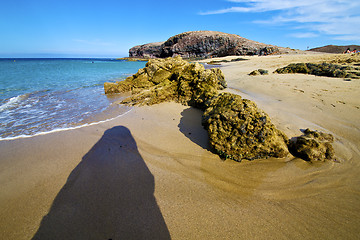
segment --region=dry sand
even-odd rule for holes
[[[209,151],[206,131],[201,126],[201,111],[173,103],[167,103],[149,107],[134,108],[126,115],[101,124],[29,138],[0,142],[0,239],[220,239],[360,239],[360,81],[302,75],[277,75],[270,72],[291,62],[312,62],[321,60],[330,56],[322,54],[305,54],[261,57],[248,57],[248,61],[222,64],[229,88],[225,91],[233,92],[254,101],[271,117],[273,122],[290,137],[301,135],[300,129],[309,128],[332,133],[335,137],[336,162],[309,163],[291,156],[284,159],[272,159],[238,162],[224,161]],[[247,76],[249,72],[259,68],[268,69],[271,74],[262,76]]]

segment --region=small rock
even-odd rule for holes
[[[268,71],[263,69],[257,69],[259,70],[255,70],[248,74],[251,76],[262,75],[267,75],[268,73]]]
[[[261,75],[267,75],[268,74],[268,70],[260,69],[257,70],[259,71]]]
[[[248,74],[251,76],[261,75],[261,73],[257,70],[255,70],[251,72]]]
[[[307,161],[319,161],[332,160],[334,157],[334,150],[331,144],[335,140],[331,134],[327,134],[322,132],[314,131],[309,130],[311,129],[306,129],[303,136],[297,137],[295,141],[291,141],[289,144],[289,149],[291,153],[295,156],[303,159]]]

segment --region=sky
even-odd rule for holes
[[[1,0],[0,7],[0,57],[126,57],[130,48],[134,46],[152,42],[166,41],[169,37],[186,31],[210,30],[236,34],[249,39],[268,44],[304,50],[331,44],[336,45],[360,44],[360,0],[354,0],[184,0],[180,1],[168,0],[134,0],[130,1],[108,0]]]

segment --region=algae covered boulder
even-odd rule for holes
[[[210,144],[219,155],[224,158],[230,158],[237,161],[244,159],[252,160],[261,158],[274,157],[282,158],[288,155],[287,141],[287,137],[271,123],[267,114],[257,108],[256,104],[249,100],[240,98],[240,96],[229,93],[221,93],[207,103],[208,107],[204,112],[202,122],[204,126],[208,131]]]
[[[249,73],[248,75],[252,76],[261,75],[267,75],[268,73],[268,71],[263,69],[259,69],[255,70]]]
[[[249,73],[250,76],[254,76],[261,75],[261,73],[257,70],[255,70]]]
[[[198,63],[190,63],[179,57],[174,58],[158,59],[153,59],[149,60],[145,67],[132,76],[127,78],[123,81],[115,83],[105,83],[104,86],[106,94],[112,93],[131,92],[131,96],[121,102],[130,105],[150,105],[168,101],[175,101],[186,105],[190,105],[202,109],[205,107],[205,101],[217,94],[219,90],[226,88],[226,84],[224,76],[220,69],[205,69],[204,66]]]
[[[275,72],[276,73],[282,74],[293,73],[298,73],[309,74],[310,70],[308,68],[305,63],[292,63],[285,67],[276,69]]]
[[[334,150],[331,144],[334,140],[332,135],[320,132],[314,131],[309,130],[311,129],[306,129],[303,136],[297,137],[295,141],[290,142],[289,147],[291,153],[295,156],[303,159],[307,161],[321,161],[330,160],[334,158]]]
[[[360,69],[352,66],[346,66],[330,63],[325,62],[320,64],[314,63],[292,63],[285,67],[276,69],[274,73],[284,74],[291,73],[298,73],[309,74],[319,76],[323,76],[341,78],[347,78],[360,79]]]

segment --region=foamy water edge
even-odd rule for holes
[[[20,139],[30,138],[38,136],[50,134],[52,133],[66,131],[78,129],[85,127],[92,126],[108,122],[124,116],[133,110],[133,108],[130,108],[129,110],[115,117],[108,119],[96,122],[83,124],[83,125],[72,127],[63,128],[59,128],[44,132],[40,132],[32,135],[18,135],[20,136],[1,138],[0,136],[0,141],[9,141],[13,140]]]
[[[23,94],[13,97],[9,98],[6,102],[1,105],[0,106],[0,112],[3,111],[4,111],[12,107],[13,107],[20,102],[28,97],[29,94]]]

